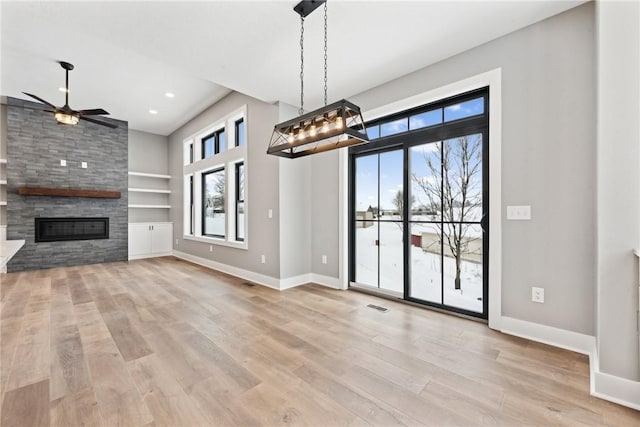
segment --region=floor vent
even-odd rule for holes
[[[372,304],[368,304],[367,307],[372,308],[379,311],[384,312],[388,312],[389,310],[389,309],[384,307]]]

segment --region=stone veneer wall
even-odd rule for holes
[[[128,123],[112,120],[119,128],[113,129],[83,121],[77,126],[58,125],[50,113],[23,108],[25,106],[40,108],[39,104],[8,98],[7,117],[7,239],[25,239],[25,245],[8,264],[8,272],[116,261],[126,261],[128,256]],[[35,217],[102,217],[110,217],[110,239],[35,243]],[[121,191],[121,199],[102,199],[92,198],[21,196],[16,193],[20,186]],[[67,161],[67,167],[60,166],[61,158]],[[81,169],[81,162],[88,162],[88,168]]]

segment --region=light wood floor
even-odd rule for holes
[[[60,425],[202,426],[219,425],[465,425],[640,425],[640,413],[590,396],[587,357],[497,333],[482,324],[349,291],[335,291],[314,285],[278,292],[171,258],[158,259],[46,270],[0,276],[2,309],[1,345],[2,426]],[[383,314],[365,306],[370,302],[392,308]]]

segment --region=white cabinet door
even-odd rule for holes
[[[129,250],[129,257],[147,254],[151,253],[151,233],[150,224],[129,224],[128,234]]]
[[[151,253],[155,254],[168,253],[172,252],[172,247],[173,229],[172,224],[168,223],[163,223],[161,224],[151,224],[152,228]]]

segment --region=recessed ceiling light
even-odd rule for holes
[[[174,98],[175,96],[175,94],[171,92],[167,92],[166,91],[165,96],[169,98]]]
[[[153,115],[158,114],[158,111],[156,110],[151,109],[150,111],[149,109],[149,113]]]
[[[69,90],[67,88],[63,87],[59,87],[59,91],[64,92],[69,92]]]

